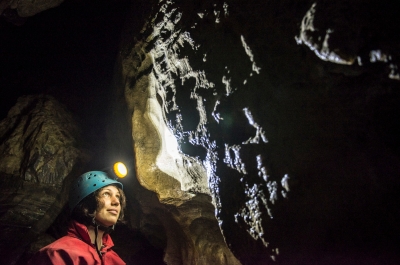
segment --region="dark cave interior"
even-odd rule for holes
[[[108,95],[112,82],[114,72],[115,62],[119,48],[122,28],[124,23],[129,0],[115,1],[99,0],[95,5],[90,1],[66,1],[59,6],[42,12],[32,17],[26,18],[22,25],[16,25],[4,19],[0,19],[0,70],[0,82],[2,86],[0,93],[0,116],[3,120],[10,109],[21,95],[40,94],[47,94],[53,96],[70,110],[84,129],[86,135],[91,135],[86,139],[93,143],[104,141],[104,127],[106,111],[109,106]]]

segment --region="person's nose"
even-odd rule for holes
[[[116,196],[112,196],[111,204],[115,206],[118,206],[120,203],[119,198]]]

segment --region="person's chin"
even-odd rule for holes
[[[109,227],[115,225],[117,222],[117,217],[114,221],[113,219],[106,220],[106,222],[102,221],[104,222],[102,222],[96,220],[99,224],[105,227]]]

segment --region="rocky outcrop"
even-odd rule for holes
[[[2,140],[0,148],[2,155],[2,162],[0,165],[0,171],[8,175],[19,175],[24,181],[61,186],[64,179],[71,171],[81,153],[77,146],[78,142],[79,130],[72,117],[55,99],[49,96],[24,96],[19,99],[16,105],[9,112],[7,118],[0,123],[0,136]]]
[[[372,29],[343,21],[362,21],[370,12],[387,13],[386,18],[394,18],[390,10],[383,6],[378,10],[364,10],[359,17],[349,17],[346,8],[354,8],[353,4],[319,1],[315,4],[309,1],[265,1],[256,5],[247,1],[203,1],[196,5],[181,1],[160,1],[139,36],[127,42],[121,53],[126,100],[130,111],[138,180],[142,186],[156,193],[160,202],[177,210],[200,195],[204,198],[210,196],[224,240],[242,264],[330,264],[360,262],[394,262],[399,259],[394,246],[398,242],[390,231],[397,235],[393,220],[399,220],[399,211],[393,211],[393,198],[398,199],[397,189],[400,184],[396,177],[400,173],[396,134],[398,126],[396,104],[399,98],[398,82],[388,79],[388,69],[363,62],[373,48],[356,41],[352,47],[351,32],[344,29],[348,24],[350,29],[363,28],[363,35],[373,39],[381,37],[377,28],[385,27],[385,21],[377,21]],[[224,245],[210,243],[209,238],[195,238],[199,231],[209,231],[204,223],[193,230],[187,229],[185,223],[199,224],[205,219],[213,223],[212,218],[193,217],[185,221],[171,214],[185,237],[199,245],[187,243],[186,258],[169,247],[172,239],[167,235],[166,264],[197,264],[187,253],[200,252],[200,245],[219,248],[215,255],[216,264],[233,264],[224,257]],[[208,208],[204,203],[191,205],[201,210]],[[382,56],[375,54],[374,58],[383,63]],[[356,67],[349,66],[356,61],[362,62]],[[160,219],[165,228],[172,226]],[[313,19],[315,8],[320,14]],[[322,59],[317,59],[308,47]]]
[[[68,183],[82,164],[85,155],[80,148],[79,130],[70,113],[58,102],[50,96],[38,95],[40,96],[25,96],[20,98],[17,103],[9,112],[7,117],[0,122],[0,150],[1,154],[0,167],[0,203],[1,207],[0,226],[0,246],[3,252],[9,254],[0,256],[1,264],[14,264],[34,239],[49,227],[63,208],[68,196]],[[46,240],[42,242],[50,242]]]
[[[136,168],[136,176],[140,184],[157,195],[159,203],[137,196],[144,213],[143,220],[155,219],[164,232],[166,241],[164,261],[168,264],[240,264],[228,248],[220,231],[215,214],[215,209],[208,184],[207,169],[196,157],[189,156],[181,152],[178,141],[166,119],[167,103],[165,85],[169,82],[173,83],[167,71],[177,71],[176,66],[171,64],[172,69],[164,69],[159,66],[167,57],[176,55],[168,52],[170,48],[177,43],[165,44],[159,39],[161,31],[169,24],[171,32],[165,33],[173,35],[175,30],[173,26],[175,19],[168,16],[176,14],[166,14],[164,8],[170,8],[165,4],[160,4],[161,10],[153,14],[161,22],[159,27],[152,23],[147,25],[142,40],[126,45],[134,47],[130,50],[125,50],[122,59],[122,78],[125,82],[125,96],[131,116],[132,134]],[[188,41],[177,35],[183,41]]]

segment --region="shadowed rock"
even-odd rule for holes
[[[3,264],[14,264],[25,249],[37,236],[48,228],[62,209],[67,199],[67,187],[72,174],[76,174],[75,169],[83,157],[83,153],[79,150],[79,130],[70,113],[53,98],[49,96],[38,95],[40,96],[26,96],[19,98],[18,102],[9,112],[7,117],[0,122],[0,150],[1,154],[0,167],[0,203],[1,207],[0,226],[1,231],[0,236],[1,248],[10,255],[0,257]]]
[[[16,11],[19,17],[28,17],[33,16],[43,11],[59,6],[65,0],[43,0],[29,1],[31,0],[14,1],[0,0],[0,14],[2,14],[4,10],[11,9]],[[12,22],[16,20],[15,19],[9,19],[11,23]]]

